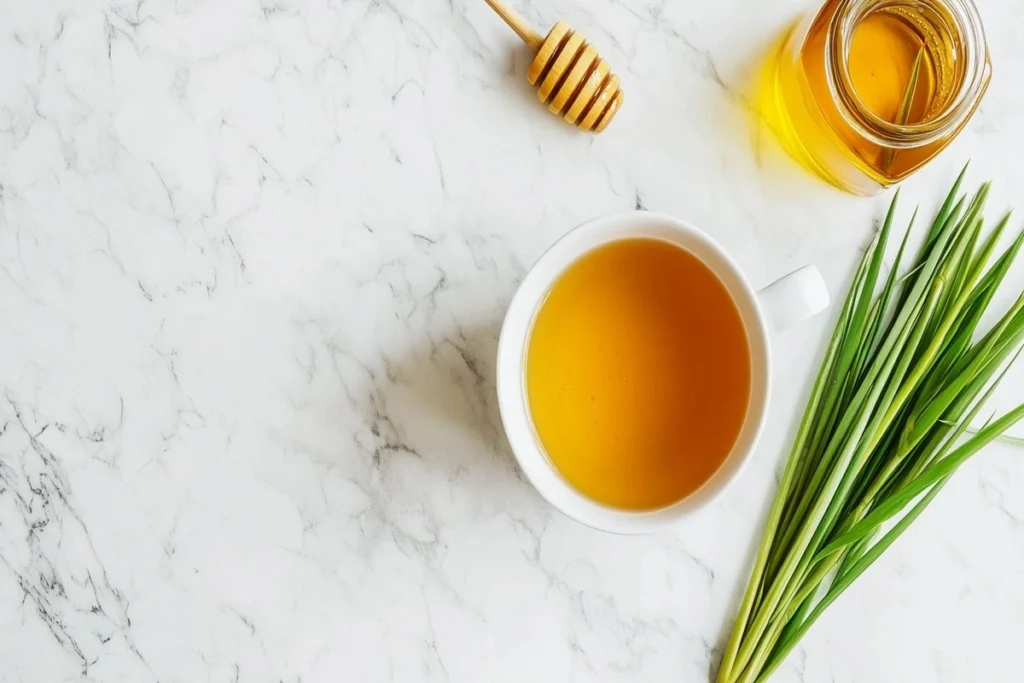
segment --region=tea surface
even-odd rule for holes
[[[749,346],[741,317],[724,284],[701,260],[681,248],[652,238],[616,241],[590,252],[569,267],[552,288],[537,314],[528,345],[526,365],[527,395],[535,429],[551,462],[572,486],[595,501],[618,508],[634,510],[659,509],[686,497],[712,476],[731,451],[744,422],[749,401],[751,378]]]

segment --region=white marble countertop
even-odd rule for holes
[[[528,55],[481,0],[1,0],[0,16],[0,681],[321,682],[352,681],[707,681],[743,584],[773,483],[831,320],[826,315],[780,339],[774,351],[779,388],[756,460],[724,498],[670,535],[624,539],[588,530],[553,511],[522,478],[503,438],[494,397],[494,354],[502,311],[529,264],[568,227],[605,212],[642,207],[687,217],[723,242],[757,286],[808,262],[820,266],[840,291],[889,196],[863,200],[838,193],[796,167],[751,112],[750,85],[768,47],[810,1],[554,0],[517,4],[540,27],[562,16],[589,35],[621,75],[628,99],[617,121],[597,139],[574,131],[539,108],[523,77]],[[909,533],[817,625],[774,680],[849,683],[1017,681],[1024,673],[1024,461],[1014,445],[995,445],[965,468]],[[904,188],[905,198],[931,206],[969,156],[974,180],[996,179],[991,212],[1024,199],[1023,4],[1018,0],[983,0],[996,77],[980,112],[954,146]]]

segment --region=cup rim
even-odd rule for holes
[[[517,462],[532,485],[554,508],[578,522],[597,530],[621,534],[645,534],[673,527],[717,500],[743,472],[752,458],[766,422],[771,390],[771,348],[765,314],[756,292],[735,261],[718,242],[689,222],[663,213],[636,210],[612,213],[589,220],[568,231],[543,252],[520,283],[507,308],[499,339],[496,368],[496,385],[499,409],[505,433]],[[585,254],[605,244],[631,238],[660,238],[650,234],[659,226],[681,238],[692,240],[714,255],[719,264],[714,265],[695,253],[724,283],[739,308],[744,308],[735,290],[745,299],[747,314],[741,312],[751,354],[752,382],[748,412],[736,444],[717,471],[695,491],[669,506],[649,511],[632,511],[610,507],[588,498],[565,480],[550,461],[535,431],[526,396],[525,381],[525,357],[534,319],[547,293],[569,266]],[[615,233],[615,226],[621,226],[621,233],[589,243],[586,238],[606,230]],[[528,319],[523,329],[523,315]]]

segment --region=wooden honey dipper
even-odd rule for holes
[[[624,97],[618,76],[612,75],[608,64],[584,38],[561,20],[556,23],[544,39],[517,12],[499,0],[485,0],[536,54],[528,70],[527,77],[529,83],[537,88],[538,98],[547,105],[549,110],[584,131],[602,132],[615,116],[621,105]]]

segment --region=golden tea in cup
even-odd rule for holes
[[[582,255],[558,277],[538,310],[530,332],[525,361],[525,387],[530,415],[538,438],[553,467],[569,484],[596,503],[637,512],[664,508],[689,496],[711,478],[730,454],[744,426],[751,394],[751,352],[741,313],[723,282],[701,259],[675,244],[655,238],[628,238],[609,242]]]

